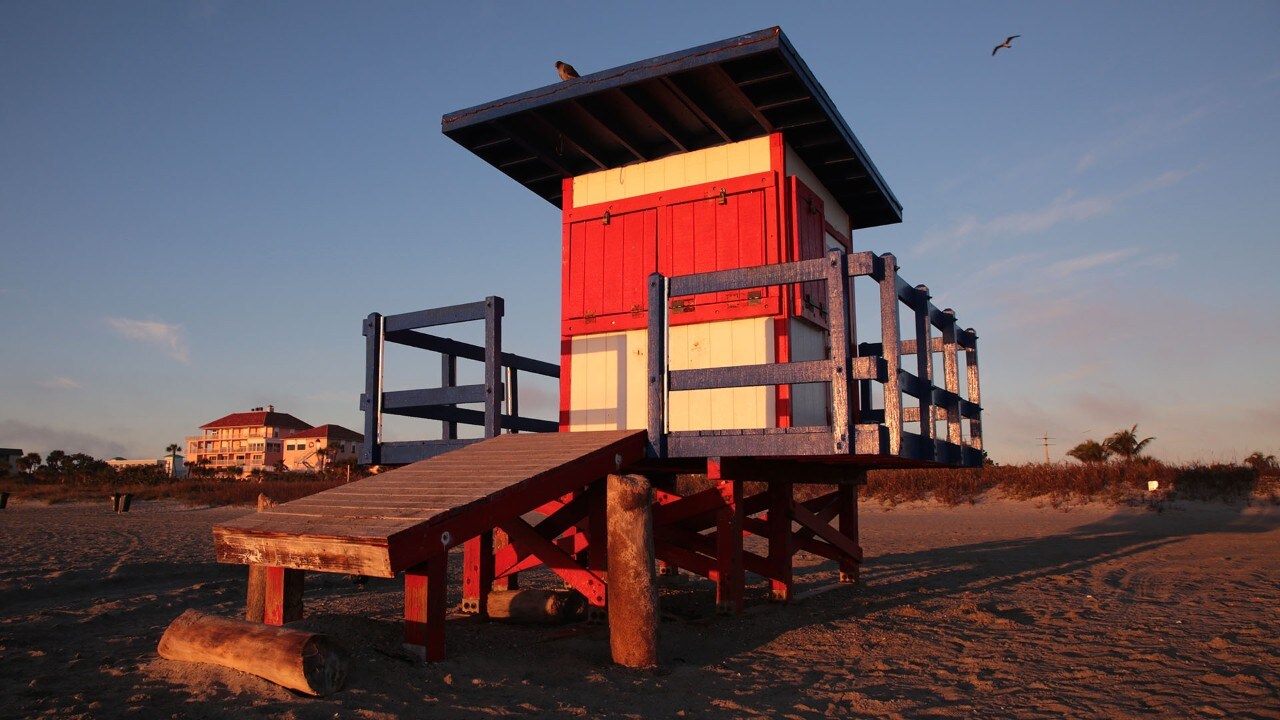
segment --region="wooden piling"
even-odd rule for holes
[[[652,517],[652,488],[647,478],[635,475],[609,475],[607,482],[607,547],[609,580],[608,595],[608,615],[611,651],[614,662],[627,667],[651,667],[657,664],[657,640],[658,604]]]
[[[252,622],[263,622],[274,625],[300,620],[303,614],[304,571],[291,569],[271,568],[279,575],[271,577],[279,586],[268,596],[268,566],[249,564],[245,620]],[[257,508],[260,513],[279,504],[264,494],[259,493]],[[271,600],[272,611],[268,612],[268,599]]]

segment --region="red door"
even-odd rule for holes
[[[656,270],[657,208],[648,208],[619,214],[578,220],[567,225],[564,251],[562,277],[565,284],[562,309],[565,334],[591,333],[643,327],[647,308],[647,277]]]
[[[825,254],[825,217],[823,200],[796,177],[790,177],[789,208],[792,250],[797,260],[808,260],[822,258]],[[827,322],[827,290],[824,282],[817,281],[800,284],[796,287],[794,305],[796,314],[825,327]]]
[[[772,201],[772,187],[756,187],[732,192],[718,193],[662,207],[659,225],[657,268],[666,276],[676,276],[761,265],[776,261],[777,250],[769,247],[776,234],[770,232],[771,214],[767,204]],[[674,299],[670,314],[671,322],[677,324],[770,314],[777,312],[776,292],[769,288],[750,288]]]

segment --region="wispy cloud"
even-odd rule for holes
[[[1110,263],[1126,259],[1133,256],[1139,252],[1139,248],[1131,247],[1105,252],[1097,253],[1059,261],[1049,266],[1048,272],[1054,276],[1062,278],[1084,271]]]
[[[155,347],[170,357],[182,363],[189,363],[190,359],[184,331],[181,325],[152,321],[144,321],[122,318],[108,317],[107,321],[112,330],[122,337]]]
[[[988,241],[1042,233],[1062,223],[1079,223],[1105,214],[1113,210],[1116,200],[1115,196],[1099,196],[1076,198],[1073,191],[1068,191],[1045,206],[1026,211],[1005,214],[986,219],[970,216],[959,219],[949,228],[928,232],[914,250],[917,255],[944,245],[965,245],[978,241]]]
[[[76,381],[70,378],[59,376],[40,381],[38,385],[43,388],[57,390],[77,389],[82,386]]]
[[[1134,197],[1170,187],[1185,179],[1191,172],[1184,170],[1169,170],[1118,192],[1080,197],[1072,190],[1066,191],[1046,205],[1029,210],[1009,213],[985,219],[973,215],[960,218],[947,228],[930,230],[912,250],[913,254],[920,255],[943,246],[961,246],[1010,238],[1041,234],[1059,225],[1082,223],[1111,213],[1122,203]]]

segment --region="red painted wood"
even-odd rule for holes
[[[265,567],[264,617],[263,622],[268,625],[279,626],[284,623],[285,567]]]
[[[776,132],[769,135],[771,169],[781,176],[785,176],[786,168],[786,160],[785,145],[782,133]]]
[[[446,581],[447,555],[443,553],[405,572],[405,608],[404,643],[422,648],[427,661],[443,660],[445,653],[445,626],[447,593]]]
[[[494,572],[494,540],[492,531],[482,533],[467,541],[464,545],[463,602],[464,610],[469,610],[482,617],[488,618],[488,597],[493,588]]]
[[[794,598],[792,557],[794,553],[792,526],[793,485],[789,483],[770,483],[766,491],[770,500],[770,506],[767,517],[768,535],[768,557],[771,568],[771,596],[774,601],[786,602]]]
[[[579,565],[571,555],[552,542],[544,538],[523,520],[517,518],[501,525],[515,543],[527,549],[575,589],[582,593],[590,604],[600,607],[605,606],[606,594],[604,581],[589,570]]]
[[[716,559],[718,576],[716,580],[717,596],[717,608],[719,612],[736,615],[741,614],[744,608],[745,581],[743,563],[743,551],[742,506],[743,486],[741,481],[721,477],[719,458],[710,458],[707,462],[707,477],[716,482],[725,506],[717,512]]]
[[[559,411],[559,432],[568,432],[571,424],[571,408],[572,356],[572,340],[568,337],[562,337],[560,345]]]
[[[798,504],[793,507],[796,522],[802,526],[814,531],[816,535],[850,558],[855,560],[861,558],[861,549],[843,533],[830,525],[822,521],[802,506]]]
[[[722,508],[724,504],[724,500],[718,488],[712,488],[684,497],[675,496],[674,500],[658,503],[653,509],[653,519],[655,524],[673,524],[695,516]]]
[[[587,568],[607,580],[608,541],[607,534],[607,488],[605,482],[595,482],[585,490],[589,507],[586,526],[586,536],[589,540],[587,551]]]
[[[839,512],[839,529],[841,534],[849,540],[856,549],[856,555],[841,560],[840,567],[840,583],[857,583],[860,579],[860,563],[862,555],[862,550],[859,541],[857,498],[856,486],[840,486],[837,490],[839,498],[838,502]]]
[[[789,240],[795,259],[800,260],[819,259],[825,255],[825,230],[826,226],[823,199],[795,177],[790,177],[788,190],[791,200],[789,209],[791,236]],[[825,306],[826,291],[824,282],[815,281],[801,284],[795,289],[794,313],[817,323],[825,327],[826,319],[815,305]]]
[[[562,310],[562,317],[582,317],[584,313],[584,296],[587,274],[587,227],[585,223],[565,225],[566,244],[562,254],[565,258],[562,274],[564,285],[563,293],[565,300]]]
[[[784,317],[774,320],[774,351],[776,363],[787,363],[791,361],[789,328],[790,320]],[[791,385],[777,385],[774,390],[775,394],[776,427],[781,428],[791,427]]]
[[[604,304],[606,280],[612,280],[615,285],[618,280],[618,267],[605,265],[606,233],[612,236],[617,234],[616,225],[605,225],[601,222],[586,221],[581,223],[584,242],[584,257],[583,316],[591,316],[598,317],[611,311]]]
[[[776,208],[776,173],[767,172],[565,211],[562,294],[562,336],[645,328],[647,320],[647,277],[656,270],[669,276],[777,262],[782,253]],[[763,288],[704,295],[688,299],[694,311],[671,314],[671,323],[675,325],[780,314],[783,310],[776,289]],[[752,304],[747,301],[753,290],[762,296]],[[609,223],[603,224],[607,210]]]
[[[518,571],[512,570],[499,574],[497,560],[499,553],[510,545],[510,541],[506,533],[496,528],[493,532],[495,551],[495,565],[494,580],[492,586],[495,591],[501,591],[518,589]]]

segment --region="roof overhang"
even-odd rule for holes
[[[855,229],[901,222],[903,209],[832,102],[781,30],[777,27],[587,75],[445,115],[442,120],[443,133],[557,207],[561,206],[562,179],[779,132],[848,213]]]

